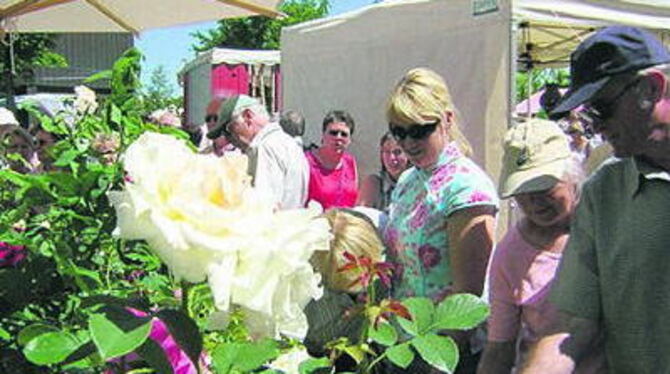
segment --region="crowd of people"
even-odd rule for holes
[[[323,355],[328,338],[345,335],[356,336],[361,321],[340,318],[362,290],[352,289],[350,279],[338,271],[344,251],[390,262],[394,267],[391,295],[397,298],[426,297],[438,302],[451,294],[466,292],[485,297],[492,311],[482,330],[463,333],[445,332],[456,340],[461,354],[457,373],[661,373],[670,367],[663,343],[670,337],[670,328],[663,317],[670,306],[667,287],[670,281],[665,265],[670,199],[670,52],[653,35],[634,27],[605,27],[584,41],[571,56],[571,86],[551,104],[550,120],[534,119],[518,121],[508,131],[503,142],[503,168],[497,188],[488,174],[472,160],[473,150],[458,126],[462,125],[445,80],[427,67],[408,70],[391,91],[386,106],[387,128],[379,143],[380,171],[360,178],[355,157],[348,150],[356,128],[354,118],[345,110],[332,110],[323,117],[320,145],[305,147],[302,138],[306,124],[299,111],[288,111],[275,121],[259,101],[244,94],[214,101],[209,105],[198,145],[204,154],[246,153],[253,185],[273,198],[277,209],[301,208],[314,201],[321,205],[334,230],[333,251],[312,260],[323,276],[326,295],[307,307],[310,328],[307,344],[311,352]],[[39,137],[10,122],[0,124],[4,166],[24,173],[49,158],[47,148],[34,140]],[[501,199],[512,199],[522,215],[496,244],[495,227]],[[418,358],[406,369],[387,367],[388,372],[431,373],[434,369]],[[588,136],[600,135],[608,144],[601,153]],[[13,152],[22,157],[4,157]]]

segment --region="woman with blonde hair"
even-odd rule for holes
[[[403,149],[414,166],[402,174],[393,193],[388,222],[383,234],[389,257],[397,265],[394,277],[393,294],[398,298],[416,296],[428,297],[437,302],[454,293],[469,293],[481,295],[489,256],[494,240],[494,224],[498,203],[496,190],[490,178],[468,157],[472,152],[469,144],[458,128],[457,112],[444,80],[437,73],[425,68],[416,68],[407,72],[394,89],[389,98],[386,111],[390,131]],[[460,372],[473,371],[476,364],[469,351],[469,334],[455,336],[461,350]]]

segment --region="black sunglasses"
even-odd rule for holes
[[[579,112],[579,117],[591,126],[601,124],[612,117],[619,101],[629,89],[635,85],[641,80],[635,79],[628,83],[615,95],[611,99],[604,101],[597,100],[590,104],[586,105],[584,109]]]
[[[209,122],[218,120],[218,115],[216,114],[210,114],[205,117],[205,122]]]
[[[426,138],[434,132],[438,125],[440,121],[436,119],[436,121],[428,123],[420,124],[415,124],[410,126],[406,128],[399,126],[394,126],[391,124],[389,124],[389,130],[392,135],[397,141],[401,141],[408,137],[409,137],[415,140],[421,140]]]
[[[344,138],[348,138],[350,134],[347,132],[343,130],[329,130],[328,133],[329,135],[337,137],[338,136],[340,136]]]
[[[231,135],[228,129],[230,122],[228,122],[209,131],[206,135],[208,139],[213,140],[214,140],[222,136],[224,136],[228,137]]]

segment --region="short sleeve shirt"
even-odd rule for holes
[[[664,373],[670,368],[670,356],[667,351],[670,341],[670,324],[667,320],[670,301],[670,174],[641,160],[626,158],[605,163],[585,185],[571,230],[571,234],[550,299],[559,309],[579,317],[597,321],[604,331],[606,355],[611,373]]]
[[[304,207],[307,200],[309,177],[309,167],[302,150],[289,135],[283,132],[277,123],[269,123],[254,138],[247,153],[249,157],[249,173],[253,179],[253,185],[260,190],[270,194],[280,209],[294,209]]]
[[[440,155],[436,164],[430,171],[413,167],[402,174],[393,192],[389,212],[389,218],[383,233],[390,260],[396,263],[396,270],[393,277],[393,292],[396,297],[424,296],[439,301],[451,293],[452,279],[452,272],[449,259],[449,239],[446,232],[449,216],[456,211],[476,206],[489,205],[497,207],[498,201],[496,190],[491,180],[475,163],[460,152],[455,143],[449,143]]]
[[[309,186],[308,201],[314,200],[320,203],[324,209],[340,207],[354,207],[358,196],[358,179],[356,162],[354,157],[348,153],[344,153],[339,166],[334,169],[328,169],[322,166],[318,159],[311,151],[304,152],[309,165]]]

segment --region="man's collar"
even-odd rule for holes
[[[263,140],[266,137],[270,134],[280,129],[279,124],[273,122],[269,122],[262,127],[254,137],[251,142],[250,145],[251,148],[257,147]]]
[[[670,173],[667,171],[639,157],[633,157],[630,161],[630,168],[627,173],[626,177],[628,186],[628,191],[631,197],[634,197],[639,191],[644,180],[650,180],[655,179],[670,182]]]

